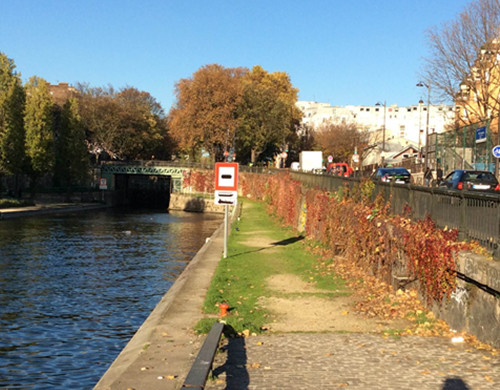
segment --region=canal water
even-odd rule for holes
[[[69,215],[35,217],[0,221],[0,389],[92,389],[116,357],[206,240],[222,222],[221,215],[177,212],[161,213],[124,210],[103,210]]]

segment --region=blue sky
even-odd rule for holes
[[[455,19],[470,0],[306,0],[300,1],[218,0],[0,0],[0,50],[14,61],[25,82],[34,74],[52,83],[67,82],[73,85],[82,81],[95,87],[111,85],[116,89],[129,86],[148,92],[158,100],[167,112],[175,101],[174,88],[178,79],[191,77],[196,70],[205,65],[215,63],[228,67],[260,65],[269,72],[283,71],[288,73],[294,86],[299,89],[299,99],[330,103],[334,105],[370,105],[384,101],[402,106],[416,104],[420,98],[426,99],[426,91],[416,86],[428,48],[425,33],[427,29]]]

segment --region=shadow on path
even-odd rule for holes
[[[226,361],[223,365],[213,369],[212,374],[217,377],[224,372],[226,373],[226,390],[243,390],[248,389],[249,381],[249,375],[247,369],[247,357],[245,343],[245,338],[236,336],[236,331],[227,325],[225,326],[231,329],[223,331],[228,340],[228,344],[221,349],[227,353]]]
[[[265,247],[261,247],[261,248],[243,252],[232,255],[227,257],[235,257],[240,256],[245,254],[259,252],[268,249],[270,249],[276,246],[286,246],[302,240],[306,237],[302,235],[298,236],[292,237],[283,240],[270,243],[270,245]]]
[[[442,390],[470,390],[470,389],[461,378],[447,378],[443,384]]]

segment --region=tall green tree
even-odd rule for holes
[[[43,174],[52,172],[55,162],[53,112],[53,102],[49,91],[48,84],[44,79],[35,76],[31,77],[26,85],[26,91],[27,95],[24,119],[26,134],[26,153],[29,159],[30,167],[30,175],[32,179],[32,191],[35,190],[39,179]]]
[[[251,71],[246,73],[243,79],[243,98],[237,110],[240,125],[236,134],[238,150],[241,159],[246,159],[254,163],[264,151],[274,154],[284,148],[286,144],[296,138],[296,131],[300,123],[301,113],[296,106],[298,90],[292,86],[289,76],[284,72],[269,73],[259,66],[254,66]]]
[[[18,174],[23,171],[25,162],[25,135],[23,117],[25,101],[25,92],[19,75],[15,70],[14,62],[4,54],[0,52],[0,174]]]
[[[76,98],[70,97],[63,106],[60,113],[60,122],[58,127],[56,143],[55,180],[68,189],[68,194],[72,185],[84,184],[89,172],[89,155],[87,147],[85,130],[81,121],[79,113],[78,102]]]

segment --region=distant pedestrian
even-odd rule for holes
[[[424,174],[425,186],[429,186],[432,179],[433,178],[432,173],[432,172],[429,167],[427,167]]]
[[[436,171],[436,176],[437,185],[438,187],[443,178],[443,171],[440,165],[439,164]]]

